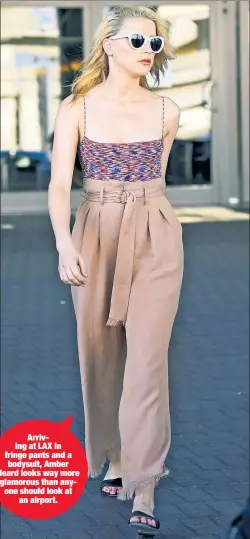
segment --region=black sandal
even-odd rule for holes
[[[106,487],[122,488],[122,478],[115,478],[117,479],[104,480],[102,481],[101,486],[101,493],[106,496],[112,497],[116,497],[120,494],[119,493],[115,493],[115,494],[103,491],[103,488]]]
[[[154,517],[143,512],[139,511],[134,511],[129,521],[130,526],[138,529],[138,534],[144,536],[142,535],[149,537],[154,537],[160,527],[160,522]],[[156,526],[154,526],[140,522],[131,522],[131,518],[133,518],[134,517],[145,517],[146,519],[150,519],[155,521]]]

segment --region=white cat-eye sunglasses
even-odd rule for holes
[[[132,48],[137,50],[142,48],[145,44],[149,42],[153,53],[160,53],[164,46],[164,38],[161,36],[156,36],[148,37],[143,34],[131,33],[121,33],[110,37],[109,39],[115,40],[118,39],[128,38],[130,45]]]

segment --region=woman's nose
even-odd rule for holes
[[[152,50],[149,42],[147,42],[146,44],[145,42],[144,48],[144,52],[152,54]]]

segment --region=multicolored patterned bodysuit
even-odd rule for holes
[[[86,102],[84,98],[84,136],[79,145],[79,158],[85,178],[101,180],[115,180],[127,182],[146,181],[161,177],[161,158],[164,146],[164,98],[162,98],[163,107],[162,122],[162,134],[161,138],[156,140],[127,143],[102,143],[91,140],[86,135]]]

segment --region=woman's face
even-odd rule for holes
[[[109,55],[111,52],[113,62],[134,76],[146,76],[150,71],[153,64],[155,54],[152,50],[149,42],[145,43],[140,49],[133,49],[130,44],[128,37],[115,40],[108,40],[106,51]],[[145,18],[126,18],[124,21],[122,26],[117,34],[129,33],[134,34],[143,34],[148,37],[155,36],[156,34],[156,27],[154,22]],[[143,60],[148,60],[148,63],[142,63]]]

